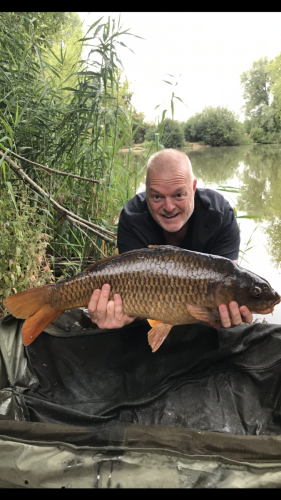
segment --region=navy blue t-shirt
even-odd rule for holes
[[[199,252],[222,256],[234,260],[238,259],[240,240],[240,233],[236,218],[233,209],[221,194],[211,189],[205,189],[197,188],[195,195],[194,212],[190,218],[186,235],[180,247],[186,249]],[[130,250],[137,249],[146,248],[150,245],[163,245],[167,244],[162,229],[152,217],[147,206],[145,191],[136,195],[126,203],[121,212],[119,220],[117,238],[117,246],[120,254]]]

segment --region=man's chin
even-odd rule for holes
[[[173,233],[177,232],[184,226],[185,222],[181,221],[178,221],[171,219],[170,220],[164,217],[159,217],[161,218],[157,221],[158,223],[165,231]]]

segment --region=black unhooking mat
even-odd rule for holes
[[[221,329],[217,330],[204,324],[186,325],[174,327],[166,340],[156,353],[152,353],[147,341],[147,333],[150,328],[146,320],[137,321],[120,330],[102,331],[94,328],[85,311],[73,310],[70,319],[66,312],[46,329],[50,334],[43,332],[26,350],[30,365],[40,381],[22,394],[28,411],[27,418],[34,422],[46,422],[79,426],[106,423],[131,423],[148,425],[192,428],[226,433],[255,435],[262,434],[279,435],[281,430],[281,329],[279,325],[263,324],[241,325],[230,330]],[[73,335],[66,338],[57,335]]]

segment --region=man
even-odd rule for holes
[[[144,248],[150,245],[171,245],[195,251],[223,256],[238,263],[238,258],[240,239],[239,230],[233,210],[223,196],[213,190],[207,189],[196,189],[197,181],[194,177],[189,159],[184,153],[171,149],[165,149],[153,155],[148,161],[146,183],[146,193],[140,193],[126,203],[121,213],[118,226],[117,245],[120,253],[135,249]],[[110,290],[110,285],[103,285],[102,290],[95,290],[90,300],[88,308],[91,319],[101,328],[114,328],[121,327],[132,322],[136,319],[123,314],[121,295],[116,294],[113,301],[108,301]],[[228,306],[224,305],[219,306],[222,327],[227,328],[239,325],[242,321],[251,323],[254,318],[246,306],[238,307],[237,302],[231,302]]]

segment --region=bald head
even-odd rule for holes
[[[194,199],[197,182],[193,175],[191,164],[185,153],[172,149],[166,149],[154,154],[149,160],[147,169],[146,186],[146,199],[149,211],[154,219],[166,232],[180,234],[179,231],[185,232],[187,228],[187,223],[194,209]]]
[[[154,177],[160,174],[176,173],[177,171],[181,171],[189,181],[193,181],[194,177],[193,175],[191,163],[189,159],[186,154],[180,151],[173,149],[164,149],[152,155],[149,160],[147,166],[146,185],[148,185],[151,177]]]

